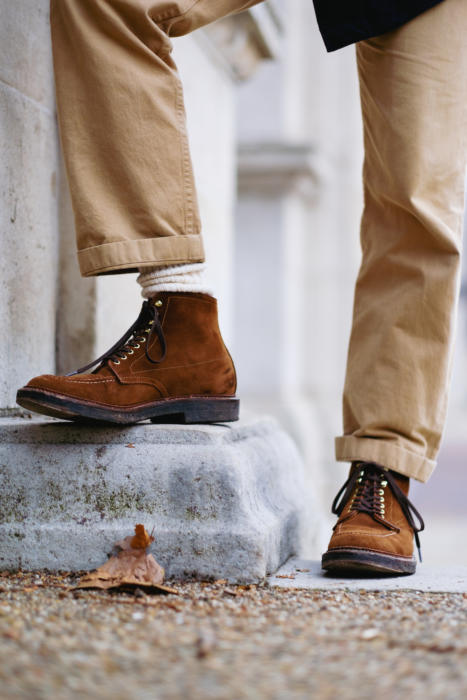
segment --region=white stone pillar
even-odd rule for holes
[[[0,411],[7,412],[14,408],[16,390],[33,375],[55,369],[55,331],[58,242],[57,214],[58,166],[58,149],[54,107],[48,16],[48,0],[23,0],[19,3],[8,0],[0,0],[0,151],[2,155],[0,170],[0,224],[1,228],[0,251]]]

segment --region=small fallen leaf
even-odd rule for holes
[[[148,590],[172,594],[175,590],[162,585],[165,573],[163,568],[157,563],[153,556],[146,551],[147,547],[154,541],[154,537],[146,531],[143,525],[138,524],[135,528],[135,535],[127,537],[115,544],[121,551],[116,555],[111,557],[98,569],[90,572],[81,578],[76,588],[97,588],[101,589],[118,588],[137,588],[141,590]]]
[[[295,579],[295,574],[289,574],[291,575],[284,574],[282,575],[276,575],[276,578],[285,579]]]
[[[135,448],[135,445],[132,443],[127,443],[129,444],[125,445],[125,447],[130,448]]]

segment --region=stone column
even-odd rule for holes
[[[58,242],[57,195],[59,184],[58,145],[55,119],[48,18],[48,0],[23,0],[19,3],[0,0],[0,150],[2,157],[0,172],[0,223],[1,227],[0,260],[0,411],[6,414],[14,409],[16,389],[33,375],[55,369],[55,332]]]

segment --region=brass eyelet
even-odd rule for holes
[[[134,354],[134,350],[130,349],[132,350],[128,350],[127,353],[128,355],[132,355]]]
[[[133,347],[137,349],[140,348],[140,344],[138,343],[139,344],[135,344]]]
[[[140,342],[142,343],[146,342],[146,338],[145,337],[141,337]]]
[[[125,355],[121,357],[122,362],[123,361],[127,359],[127,355]]]
[[[114,363],[112,364],[118,365],[120,364],[120,360],[118,360],[114,361],[116,360],[112,361]]]
[[[163,303],[160,299],[154,302],[154,305],[157,307],[161,307]]]

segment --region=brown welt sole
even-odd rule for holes
[[[174,398],[165,399],[129,408],[104,406],[83,400],[73,399],[69,397],[40,389],[28,388],[18,390],[16,399],[18,404],[28,410],[54,417],[77,421],[82,420],[89,420],[122,424],[130,424],[149,419],[155,423],[182,423],[186,424],[228,422],[239,420],[239,399],[232,397],[196,397]]]
[[[353,548],[344,548],[337,550],[330,550],[322,555],[322,568],[331,573],[342,575],[346,573],[351,573],[361,575],[369,574],[374,575],[380,574],[385,575],[407,575],[415,573],[416,567],[416,562],[415,558],[408,558]]]

